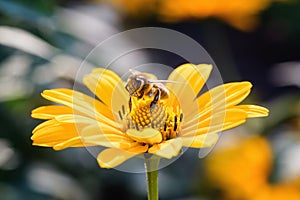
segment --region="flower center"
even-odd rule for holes
[[[132,100],[132,108],[128,116],[127,121],[128,121],[127,125],[127,129],[131,129],[142,130],[146,128],[150,128],[155,129],[161,132],[163,140],[171,139],[177,136],[179,130],[183,115],[179,111],[177,108],[177,112],[170,106],[168,106],[166,100],[158,102],[155,106],[151,107],[149,103],[142,98],[138,100],[134,97]]]

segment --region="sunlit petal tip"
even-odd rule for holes
[[[52,89],[48,90],[43,90],[43,93],[42,91],[41,96],[45,98],[45,96],[49,95],[48,94],[53,92],[54,90],[55,89]]]
[[[44,94],[52,90],[50,89],[46,89],[48,90],[43,90],[41,94],[43,95]]]
[[[41,123],[35,127],[32,131],[33,135],[34,134],[39,130],[40,130],[45,127],[52,125],[53,125],[54,121],[53,123],[54,120],[50,120],[46,121],[42,123]]]
[[[41,94],[41,96],[45,99],[52,101],[54,100],[52,99],[57,99],[57,96],[59,99],[59,95],[57,91],[56,90],[58,89],[52,89],[50,90],[44,90]]]
[[[197,64],[196,66],[198,70],[201,74],[205,81],[206,81],[206,78],[207,80],[213,68],[213,65],[211,64]]]
[[[236,107],[243,110],[247,113],[247,118],[261,117],[265,117],[269,115],[269,110],[266,108],[261,106],[253,105],[240,105],[236,106]]]
[[[37,137],[35,134],[32,135],[30,138],[31,140],[34,141]],[[34,133],[34,132],[33,132]]]
[[[40,119],[39,115],[35,113],[31,113],[30,115],[31,117],[36,119]]]
[[[265,118],[265,116],[269,116],[270,112],[269,109],[268,109],[264,107],[262,107],[262,114]]]
[[[33,114],[37,112],[40,112],[38,111],[46,106],[42,106],[37,108],[36,108],[31,111],[31,114]]]
[[[43,107],[39,107],[31,111],[31,116],[32,118],[41,119],[47,119],[46,116],[45,118],[41,112],[46,106],[41,106]]]
[[[203,63],[199,64],[185,63],[176,68],[176,70],[180,71],[188,68],[194,68],[196,71],[201,72],[202,75],[205,76],[209,75],[213,67],[213,65],[211,64],[205,64]]]
[[[232,87],[239,88],[240,88],[244,90],[251,89],[253,85],[252,84],[251,82],[247,81],[243,81],[239,82],[231,82],[223,84],[226,85],[229,87],[234,86]]]
[[[197,64],[196,66],[200,68],[200,67],[203,68],[207,68],[207,70],[211,71],[213,67],[213,65],[211,64],[207,64],[203,63],[201,64]]]
[[[242,87],[249,88],[249,89],[253,87],[252,83],[248,81],[243,81],[241,82],[240,83],[241,88]]]
[[[256,107],[255,111],[252,111],[252,113],[248,113],[248,117],[264,117],[268,116],[270,112],[269,111],[267,108],[259,106],[254,106]]]

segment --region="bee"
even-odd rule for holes
[[[126,118],[126,124],[128,129],[134,129],[139,130],[142,128],[153,128],[157,130],[161,131],[162,135],[164,139],[173,138],[177,135],[183,116],[181,111],[179,102],[174,92],[168,89],[165,83],[180,83],[180,82],[169,80],[157,80],[153,78],[151,74],[143,73],[130,69],[131,74],[128,78],[125,87],[129,94],[129,112]]]
[[[136,100],[145,99],[151,99],[150,106],[151,111],[161,99],[162,100],[168,99],[169,95],[170,97],[170,92],[164,84],[165,83],[170,82],[172,81],[164,80],[157,80],[151,79],[150,75],[146,74],[147,73],[142,73],[136,70],[130,69],[131,74],[128,78],[125,88],[128,92],[130,96],[129,103],[129,107],[131,111],[132,105],[131,98],[134,97],[138,99]]]

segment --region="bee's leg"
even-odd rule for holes
[[[138,94],[138,99],[141,99],[144,95],[144,91],[142,90],[140,94],[139,96]]]
[[[160,98],[161,94],[160,90],[157,90],[157,93],[155,95],[153,100],[150,104],[150,110],[152,111],[156,105],[158,101]]]
[[[129,110],[131,113],[132,107],[132,100],[130,96],[129,100],[128,104],[129,102]]]

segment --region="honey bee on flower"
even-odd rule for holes
[[[198,97],[199,93],[209,76],[213,65],[203,64],[185,64],[178,67],[169,75],[168,80],[156,80],[154,75],[133,70],[125,84],[117,74],[110,70],[99,68],[93,70],[91,74],[85,76],[83,82],[101,101],[91,97],[80,92],[68,89],[61,89],[45,90],[41,95],[47,99],[64,106],[53,105],[40,107],[32,111],[32,117],[47,120],[36,127],[33,131],[32,139],[34,145],[52,147],[56,150],[60,150],[71,147],[98,146],[108,147],[100,152],[97,158],[100,167],[111,168],[115,167],[135,156],[146,153],[169,159],[178,155],[183,147],[199,148],[210,147],[217,142],[219,132],[235,127],[245,122],[247,118],[268,116],[268,110],[264,107],[253,105],[237,105],[249,95],[252,86],[250,82],[239,82],[229,83],[212,88]]]
[[[127,118],[128,124],[127,129],[134,129],[138,130],[148,128],[156,129],[160,131],[164,139],[174,138],[177,134],[183,115],[179,106],[179,103],[174,104],[170,99],[177,100],[173,93],[171,93],[163,83],[171,82],[166,80],[157,80],[153,79],[148,75],[144,73],[139,72],[135,70],[130,70],[131,74],[128,79],[125,88],[128,92],[130,96],[129,99],[129,117]],[[123,117],[120,115],[122,120]]]

